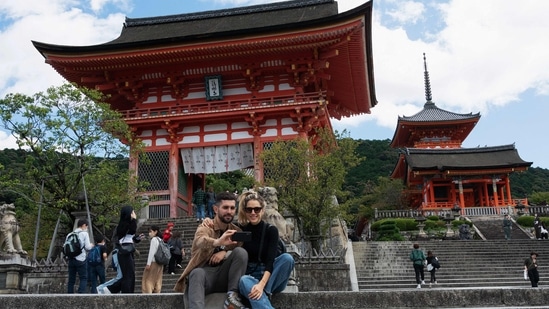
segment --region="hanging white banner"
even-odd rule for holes
[[[226,172],[240,170],[254,165],[253,154],[253,143],[246,143],[244,144],[238,144],[190,148],[181,149],[181,154],[183,162],[185,173],[204,173],[209,174]]]

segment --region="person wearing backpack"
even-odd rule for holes
[[[90,241],[89,236],[87,231],[88,227],[88,221],[85,219],[79,219],[77,223],[77,228],[67,236],[64,248],[65,255],[70,252],[65,249],[70,239],[74,239],[72,235],[76,234],[78,237],[78,242],[76,250],[71,250],[71,254],[67,256],[68,258],[68,282],[67,293],[72,294],[74,293],[74,288],[76,281],[76,276],[78,273],[79,280],[78,293],[86,293],[88,275],[87,260],[87,255],[86,250],[90,250],[95,246]]]
[[[168,267],[168,273],[174,276],[176,265],[178,268],[182,268],[181,264],[182,262],[182,257],[185,253],[183,246],[183,242],[181,238],[181,231],[174,231],[172,236],[168,242],[169,248],[170,246],[171,258]]]
[[[154,225],[149,228],[149,234],[150,244],[148,256],[147,261],[145,268],[143,272],[142,281],[142,293],[145,294],[156,293],[160,293],[162,287],[163,267],[164,266],[156,262],[155,255],[160,246],[164,245],[163,241],[159,236],[159,227]]]
[[[90,284],[90,293],[95,294],[97,293],[97,282],[99,277],[99,283],[101,284],[105,283],[105,261],[107,258],[107,250],[105,246],[105,241],[103,236],[100,235],[95,238],[96,239],[96,243],[95,247],[90,250],[88,254],[88,280]]]
[[[426,258],[424,252],[420,249],[419,248],[419,243],[418,245],[417,243],[413,245],[413,250],[410,254],[410,259],[413,263],[413,264],[417,286],[418,289],[420,289],[422,284],[425,284],[424,279],[424,269]]]

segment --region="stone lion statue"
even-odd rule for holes
[[[269,223],[277,227],[280,238],[285,241],[283,242],[290,243],[293,232],[293,226],[289,223],[286,220],[278,211],[278,205],[277,190],[273,187],[260,187],[258,190],[259,195],[261,195],[265,201],[266,207],[264,216],[264,220]]]
[[[4,204],[0,206],[0,250],[6,251],[7,253],[12,254],[18,253],[24,255],[29,254],[22,249],[21,241],[19,235],[20,227],[16,219],[15,214],[15,204]]]

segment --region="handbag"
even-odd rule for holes
[[[118,246],[118,254],[123,255],[128,255],[134,253],[136,249],[134,243],[123,243]]]
[[[432,264],[427,264],[427,269],[429,272],[433,270],[433,268],[434,268]]]

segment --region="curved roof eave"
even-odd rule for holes
[[[204,35],[200,34],[163,38],[146,40],[131,42],[113,43],[117,40],[95,45],[81,46],[59,45],[40,42],[31,40],[33,44],[44,56],[44,52],[49,52],[67,55],[96,52],[107,52],[120,51],[144,47],[155,47],[175,45],[183,43],[187,44],[215,40],[240,37],[244,36],[266,34],[289,30],[301,29],[326,26],[363,16],[369,21],[371,20],[372,0],[354,9],[335,15],[312,20],[269,26],[217,32]],[[371,55],[371,33],[367,33],[366,43],[369,54]]]

